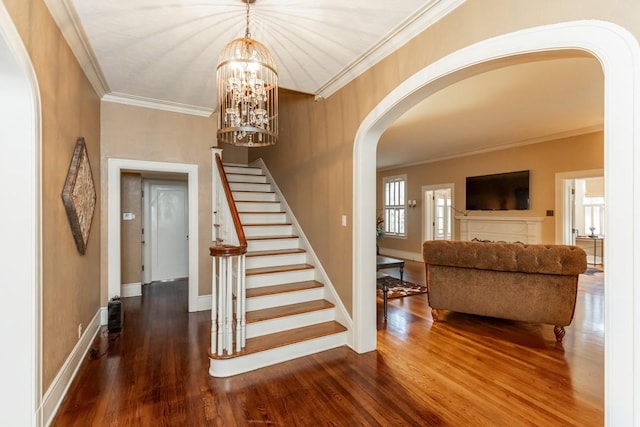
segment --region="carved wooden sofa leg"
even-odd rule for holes
[[[563,337],[564,337],[566,332],[564,327],[559,326],[555,325],[557,326],[554,326],[554,331],[556,338],[556,342],[558,343],[562,343]]]
[[[434,323],[438,321],[439,315],[439,310],[437,309],[432,309],[431,312],[433,320]]]

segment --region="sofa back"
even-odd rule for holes
[[[584,273],[587,267],[586,254],[582,248],[576,246],[511,243],[499,242],[459,241],[424,241],[423,246],[423,254],[424,262],[429,265],[438,265],[486,270],[562,275],[575,275]]]

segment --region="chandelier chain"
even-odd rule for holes
[[[251,35],[249,27],[250,21],[250,1],[247,1],[246,4],[246,27],[245,38],[251,38]]]

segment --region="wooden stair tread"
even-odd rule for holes
[[[289,265],[275,266],[254,268],[250,269],[246,269],[246,276],[275,273],[303,270],[316,268],[312,265],[308,264],[291,264]]]
[[[267,193],[274,194],[276,193],[272,191],[268,191],[250,190],[238,190],[232,189],[232,193]],[[239,201],[244,201],[242,200],[235,200],[236,202]]]
[[[341,333],[347,331],[346,327],[335,321],[331,321],[313,325],[247,339],[245,349],[232,355],[225,355],[221,356],[209,354],[210,358],[219,360],[224,359],[229,359],[256,353],[305,341],[330,335]]]
[[[299,238],[299,236],[295,235],[272,235],[270,236],[262,236],[246,237],[247,242],[248,241],[253,240],[265,240],[282,239],[286,239]]]
[[[243,227],[262,226],[262,227],[267,226],[289,226],[293,224],[289,223],[285,223],[257,223],[243,224],[242,223]]]
[[[248,203],[280,203],[280,201],[267,201],[249,200],[244,200],[240,201],[236,200],[237,202]]]
[[[334,308],[334,304],[326,300],[313,300],[315,301],[310,301],[268,308],[246,312],[246,323],[248,324],[260,321],[268,320],[316,311]]]
[[[273,215],[277,215],[286,214],[286,212],[282,211],[240,211],[237,213],[242,214],[250,214],[265,215],[269,215],[269,214]]]
[[[324,286],[322,283],[312,280],[306,281],[283,284],[259,287],[255,288],[246,289],[246,297],[249,298],[291,292],[320,288]]]
[[[267,250],[261,251],[257,251],[247,252],[246,255],[248,257],[254,257],[267,256],[280,255],[297,254],[307,252],[303,249],[295,248],[293,249]]]

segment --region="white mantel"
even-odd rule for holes
[[[460,221],[460,240],[471,240],[476,239],[483,240],[513,242],[519,242],[533,244],[542,243],[542,223],[545,217],[531,217],[485,216],[456,216],[455,218]]]

